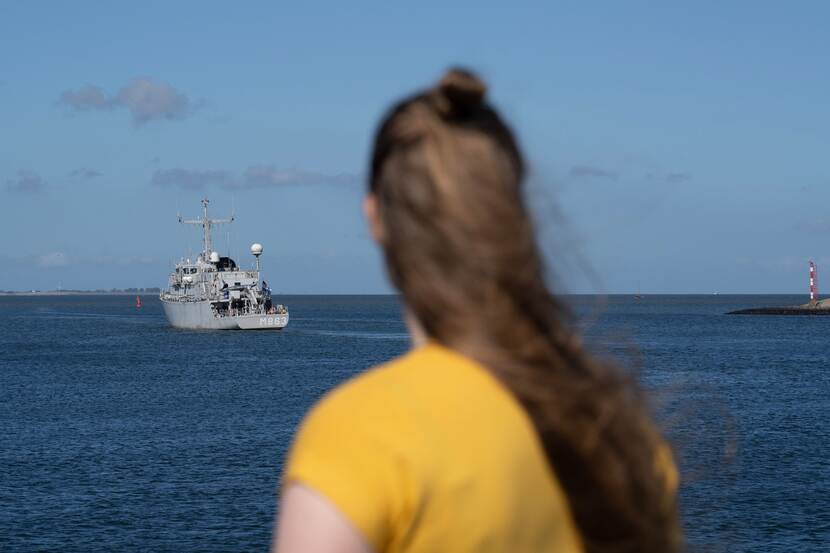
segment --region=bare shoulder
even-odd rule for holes
[[[336,507],[322,495],[301,484],[291,483],[282,495],[280,511],[271,549],[273,553],[289,552],[294,553],[312,552],[323,553],[369,553],[373,550],[360,533]]]

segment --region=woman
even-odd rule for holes
[[[403,297],[413,351],[343,385],[323,399],[307,417],[298,434],[285,469],[275,549],[280,552],[412,552],[433,551],[672,552],[681,549],[675,495],[676,477],[669,453],[648,417],[637,390],[625,376],[588,355],[580,345],[565,307],[548,291],[540,254],[522,194],[524,164],[513,134],[485,99],[485,87],[470,71],[450,70],[436,87],[403,100],[386,117],[377,132],[371,166],[370,190],[364,206],[373,237],[384,252],[389,276]]]

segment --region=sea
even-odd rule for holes
[[[270,542],[283,460],[302,416],[327,390],[368,368],[407,351],[408,340],[395,296],[281,296],[291,311],[290,325],[283,331],[183,331],[167,326],[158,298],[145,296],[137,309],[134,296],[0,296],[0,552],[71,551],[211,552],[266,551]],[[691,552],[830,552],[830,317],[790,316],[731,316],[724,313],[741,308],[805,303],[801,296],[644,296],[568,296],[588,345],[600,355],[610,357],[640,380],[662,429],[674,446],[682,477],[680,499],[683,527]]]

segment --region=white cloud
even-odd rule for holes
[[[134,122],[138,125],[157,119],[181,119],[189,115],[193,111],[193,106],[188,97],[167,84],[156,82],[149,78],[137,78],[121,89],[113,101],[118,105],[126,108],[131,112]]]
[[[25,194],[35,194],[41,192],[46,186],[46,181],[40,177],[37,173],[32,171],[20,170],[17,176],[6,181],[6,189],[11,192]]]
[[[75,91],[67,90],[62,93],[59,102],[79,111],[102,109],[110,109],[112,105],[102,88],[94,85],[87,85]]]
[[[102,176],[102,173],[96,170],[84,167],[72,171],[70,174],[71,177],[76,177],[87,180],[95,178]]]
[[[242,178],[234,187],[241,188],[251,188],[290,185],[344,184],[354,184],[360,182],[360,177],[353,174],[342,173],[331,175],[317,172],[294,169],[278,169],[271,165],[255,165],[247,168],[243,173]]]
[[[324,184],[341,185],[359,184],[362,179],[359,175],[348,173],[330,174],[298,169],[279,169],[272,165],[252,165],[245,169],[239,177],[226,170],[210,170],[175,168],[160,170],[155,171],[151,180],[152,184],[160,186],[176,186],[186,189],[201,189],[211,186],[219,186],[232,189],[248,189],[291,185],[304,186],[312,186]]]
[[[130,111],[134,124],[141,125],[154,120],[167,120],[182,119],[190,115],[198,106],[186,95],[166,83],[160,82],[148,77],[141,77],[133,80],[121,88],[117,94],[110,96],[99,86],[87,85],[77,90],[64,90],[58,101],[75,111],[126,109]]]

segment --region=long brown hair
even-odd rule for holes
[[[480,361],[502,380],[529,413],[553,470],[566,493],[587,552],[675,552],[682,547],[672,478],[660,464],[666,457],[665,447],[652,423],[640,392],[629,376],[586,353],[574,331],[571,313],[548,289],[543,263],[521,189],[525,168],[515,137],[493,108],[485,100],[485,85],[470,71],[453,69],[434,87],[401,101],[386,115],[377,132],[371,164],[370,191],[376,196],[383,229],[382,244],[390,277],[403,296],[406,305],[432,339]]]

